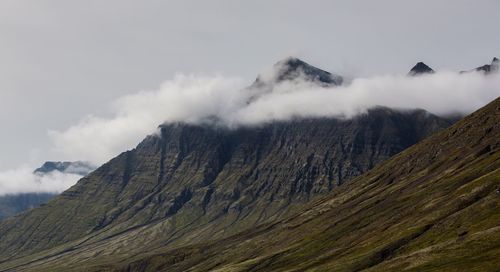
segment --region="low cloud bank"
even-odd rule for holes
[[[486,76],[480,73],[459,74],[450,72],[440,72],[435,74],[412,77],[400,75],[390,75],[356,79],[346,86],[324,88],[303,80],[289,81],[275,84],[266,90],[245,88],[245,82],[237,78],[179,75],[164,83],[158,90],[141,92],[123,97],[114,102],[112,106],[113,116],[109,118],[88,116],[79,123],[64,131],[52,131],[50,134],[54,142],[55,151],[64,159],[75,160],[86,160],[99,164],[136,145],[145,135],[153,133],[159,124],[172,122],[201,123],[213,122],[230,127],[245,125],[257,125],[278,120],[286,120],[303,117],[326,117],[349,118],[361,113],[374,106],[384,106],[403,109],[421,108],[438,115],[457,114],[467,114],[483,106],[500,95],[500,78],[499,74]]]
[[[59,193],[67,189],[73,185],[82,177],[81,175],[64,173],[55,171],[43,175],[35,174],[33,173],[33,169],[27,166],[23,166],[16,169],[0,172],[0,196],[9,194],[32,193]]]

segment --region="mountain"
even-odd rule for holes
[[[0,220],[20,213],[39,206],[49,201],[49,200],[57,195],[57,193],[22,193],[18,194],[9,194],[0,196]],[[85,176],[96,168],[88,163],[76,161],[78,162],[45,162],[41,167],[36,169],[33,173],[40,177],[41,177],[55,171],[63,173],[74,174]]]
[[[396,271],[498,271],[500,262],[500,97],[496,100],[450,127],[409,148],[321,199],[313,202],[297,213],[285,219],[265,223],[232,236],[214,241],[183,246],[175,249],[161,248],[142,252],[129,259],[118,256],[114,259],[86,259],[84,254],[61,257],[41,264],[41,268],[78,268],[67,264],[69,260],[83,260],[78,265],[92,270],[125,271]],[[100,260],[102,265],[90,267]]]
[[[408,74],[408,75],[413,76],[424,74],[430,74],[435,73],[435,71],[424,63],[422,62],[418,62],[410,71]]]
[[[161,126],[159,135],[149,136],[134,149],[123,153],[80,180],[77,184],[43,206],[0,223],[0,269],[48,259],[52,256],[66,255],[91,254],[96,258],[115,258],[163,247],[174,248],[183,245],[227,237],[240,231],[267,221],[282,219],[302,208],[304,204],[325,195],[346,182],[437,131],[449,126],[453,122],[421,110],[394,110],[380,106],[352,119],[321,118],[293,120],[232,129],[208,125],[166,124]]]

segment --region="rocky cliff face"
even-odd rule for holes
[[[449,121],[420,110],[402,112],[384,108],[377,108],[350,120],[326,119],[298,120],[230,130],[225,128],[179,124],[162,125],[159,135],[149,136],[133,150],[123,153],[82,179],[74,186],[42,207],[0,223],[0,249],[2,261],[42,250],[52,248],[48,252],[74,250],[106,241],[113,241],[135,247],[148,247],[173,246],[227,236],[267,220],[282,218],[306,202],[324,194],[433,133],[450,125]],[[107,247],[100,254],[123,254],[121,247]]]

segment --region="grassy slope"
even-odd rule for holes
[[[137,256],[135,261],[122,260],[122,265],[107,266],[106,269],[116,269],[182,271],[304,271],[356,271],[360,270],[377,271],[498,271],[500,263],[500,98],[450,128],[433,136],[396,156],[387,162],[353,181],[350,185],[340,189],[327,198],[314,204],[303,212],[286,220],[272,224],[262,225],[253,230],[212,243]]]

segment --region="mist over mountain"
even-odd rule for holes
[[[104,163],[124,150],[130,149],[146,135],[155,133],[159,124],[166,123],[208,124],[232,128],[244,126],[258,126],[276,121],[285,121],[304,118],[315,118],[330,117],[348,119],[367,112],[370,108],[381,106],[404,110],[419,108],[440,116],[463,115],[472,112],[498,96],[500,92],[500,74],[493,73],[486,77],[481,72],[475,72],[462,74],[449,71],[438,71],[432,74],[422,74],[418,77],[409,77],[405,75],[385,75],[366,78],[356,78],[347,82],[339,75],[324,71],[296,58],[286,58],[259,75],[256,80],[250,87],[242,79],[217,76],[178,75],[163,84],[158,90],[141,92],[118,99],[112,106],[113,113],[111,117],[88,116],[79,123],[63,131],[52,131],[53,151],[59,157],[71,160],[86,160],[98,164]]]
[[[77,180],[93,171],[96,167],[88,163],[78,161],[76,162],[57,162],[51,161],[45,163],[40,167],[29,173],[24,169],[19,174],[3,175],[1,181],[5,184],[11,184],[6,186],[0,186],[0,220],[39,206],[47,202],[54,197],[74,184]]]

